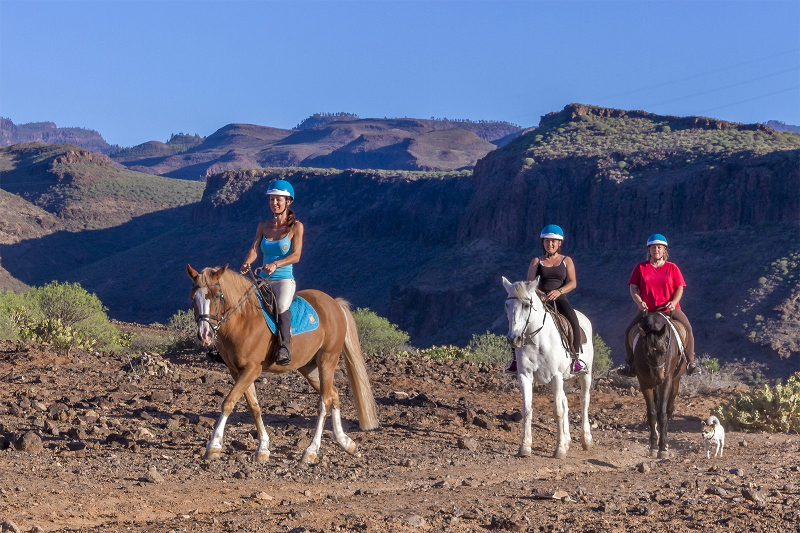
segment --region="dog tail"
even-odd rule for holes
[[[720,425],[720,421],[717,417],[712,415],[708,417],[706,421],[706,425],[711,426],[715,425]]]

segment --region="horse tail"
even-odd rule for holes
[[[358,335],[357,326],[350,310],[350,304],[342,298],[335,298],[341,308],[346,321],[346,335],[343,349],[346,368],[353,396],[360,427],[363,430],[372,430],[378,428],[380,424],[377,415],[377,411]]]

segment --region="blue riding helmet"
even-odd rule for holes
[[[294,191],[292,185],[288,181],[284,180],[276,180],[270,184],[266,193],[268,195],[283,196],[288,197],[293,200],[295,196]]]
[[[563,231],[559,226],[554,224],[551,224],[544,227],[539,238],[543,239],[547,238],[548,239],[564,240],[564,235]]]
[[[668,246],[666,237],[661,234],[653,234],[648,238],[647,242],[647,246],[658,244]]]

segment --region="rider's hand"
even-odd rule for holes
[[[553,290],[549,292],[548,292],[546,296],[546,301],[553,301],[563,294],[557,290]]]
[[[643,301],[640,301],[638,306],[640,312],[647,312],[648,310],[647,304],[642,300]]]
[[[266,265],[261,269],[268,275],[270,275],[275,272],[276,268],[277,270],[277,265],[274,264],[276,263],[270,263]]]
[[[669,301],[665,304],[665,308],[669,311],[673,311],[676,307],[676,306],[675,302],[671,301]]]
[[[240,268],[240,273],[242,274],[246,274],[249,270],[250,272],[250,264],[248,263],[243,263],[241,267]]]

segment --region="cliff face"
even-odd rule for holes
[[[97,131],[80,128],[60,128],[51,122],[45,122],[16,125],[10,120],[5,118],[0,118],[0,146],[8,146],[23,143],[37,142],[51,144],[70,143],[98,153],[108,153],[112,148]]]

